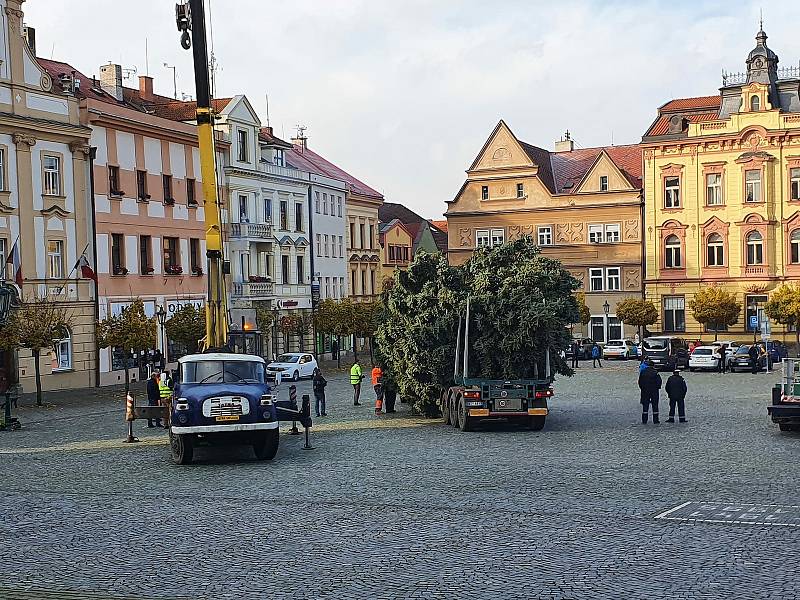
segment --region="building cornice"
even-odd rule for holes
[[[10,113],[0,112],[0,128],[6,128],[15,129],[29,133],[42,134],[56,136],[68,136],[88,140],[91,135],[91,130],[89,127],[45,119],[22,116]]]
[[[574,211],[578,212],[588,209],[611,209],[623,207],[629,207],[639,209],[642,203],[638,200],[632,201],[597,204],[589,204],[558,206],[532,207],[516,208],[502,208],[495,210],[461,211],[448,211],[443,215],[447,218],[453,217],[470,216],[499,215],[534,213],[538,213],[554,211]]]

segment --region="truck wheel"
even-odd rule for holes
[[[528,418],[528,426],[531,431],[539,431],[543,429],[545,425],[546,420],[546,416],[532,416]]]
[[[472,426],[470,417],[468,416],[466,406],[462,397],[458,402],[458,425],[459,429],[463,432],[467,432],[472,430]]]
[[[279,444],[279,430],[276,428],[258,433],[253,443],[254,454],[258,460],[272,460],[275,456],[278,450]]]
[[[448,396],[447,392],[443,392],[440,399],[440,405],[442,416],[443,423],[446,425],[450,424],[450,418],[451,418],[449,405],[448,402]]]
[[[171,459],[177,464],[183,465],[190,464],[193,458],[194,441],[192,434],[174,434],[170,432],[170,439]]]

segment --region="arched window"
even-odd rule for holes
[[[665,268],[682,268],[681,251],[681,246],[679,238],[675,235],[669,235],[665,241]]]
[[[62,334],[64,338],[54,341],[54,358],[52,367],[53,371],[67,370],[71,370],[73,365],[72,356],[72,351],[71,334],[69,330],[64,330]]]
[[[757,95],[753,95],[750,101],[750,105],[751,111],[759,111],[760,107],[760,99]]]
[[[797,229],[791,232],[790,240],[791,252],[791,263],[796,264],[800,263],[800,229]]]
[[[707,237],[707,262],[708,266],[724,266],[724,244],[722,236],[717,233],[713,233]]]
[[[759,265],[763,264],[763,239],[761,234],[757,231],[751,231],[746,238],[746,245],[747,265]]]

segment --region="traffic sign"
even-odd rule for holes
[[[749,318],[749,322],[750,328],[754,329],[758,328],[759,324],[759,322],[758,315],[751,315]]]

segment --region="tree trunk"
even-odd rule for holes
[[[357,343],[357,339],[355,334],[352,335],[353,349],[353,353],[355,362],[358,362],[358,356]]]
[[[374,367],[375,366],[373,350],[373,339],[371,336],[369,339],[369,349],[371,365]]]
[[[341,336],[336,335],[337,347],[337,351],[336,355],[337,361],[337,369],[341,369]]]
[[[797,357],[800,357],[800,327],[796,326],[795,325],[796,343],[795,351]]]
[[[34,360],[35,379],[36,387],[36,402],[37,406],[42,406],[42,391],[41,387],[40,358],[40,349],[33,349],[32,352]]]
[[[715,343],[718,339],[718,326],[719,325],[715,324]]]

